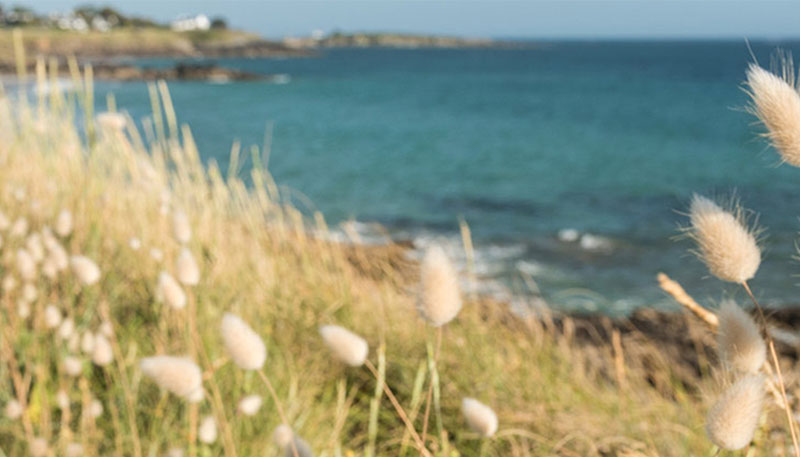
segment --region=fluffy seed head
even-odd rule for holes
[[[65,390],[62,389],[57,392],[56,397],[56,403],[60,410],[64,410],[68,408],[70,403],[69,396]]]
[[[17,281],[11,274],[7,274],[7,275],[3,277],[2,286],[3,291],[7,293],[12,292],[18,285]]]
[[[181,251],[177,259],[176,266],[178,280],[183,284],[189,286],[194,286],[199,283],[200,275],[200,270],[190,250],[184,247]]]
[[[293,431],[289,426],[285,424],[281,424],[274,430],[273,435],[273,440],[277,446],[283,449],[287,447],[290,443],[294,435]]]
[[[713,275],[724,281],[739,283],[749,280],[754,276],[760,265],[761,255],[754,231],[745,226],[741,209],[736,209],[734,213],[724,210],[710,199],[695,194],[690,207],[690,215],[691,227],[689,231],[690,235],[697,243],[699,255]]]
[[[28,223],[26,219],[21,217],[16,219],[9,231],[9,235],[13,238],[22,238],[27,234],[28,230]]]
[[[718,349],[720,358],[726,366],[740,372],[757,373],[766,362],[766,347],[756,324],[748,313],[731,301],[722,302],[718,315],[719,320],[718,337]]]
[[[747,80],[748,94],[752,100],[749,109],[768,128],[766,135],[773,145],[779,152],[783,161],[795,166],[800,166],[800,96],[794,86],[793,68],[791,62],[786,62],[784,66],[784,77],[779,76],[751,63],[747,71]]]
[[[155,356],[142,359],[140,363],[140,368],[145,375],[153,380],[159,387],[185,399],[196,399],[197,393],[201,392],[200,398],[202,398],[202,374],[200,368],[190,359],[184,357],[166,356]]]
[[[136,251],[140,249],[142,244],[139,238],[134,237],[129,240],[129,246],[132,250]]]
[[[100,324],[100,325],[98,329],[99,333],[103,335],[108,338],[109,338],[113,337],[114,333],[113,325],[109,321],[105,321]]]
[[[85,286],[90,286],[98,282],[100,278],[100,270],[94,261],[84,256],[71,256],[70,263],[73,271],[81,283]]]
[[[457,315],[461,308],[462,304],[459,290],[457,273],[443,249],[435,244],[426,251],[421,265],[420,294],[418,307],[421,314],[432,326],[439,327],[448,323]]]
[[[69,265],[69,257],[65,249],[56,241],[54,240],[46,246],[48,250],[48,255],[46,260],[50,260],[57,271],[63,271],[67,269]]]
[[[462,411],[467,423],[471,429],[485,437],[492,437],[497,430],[498,426],[498,420],[496,415],[490,407],[472,398],[464,398],[462,401]]]
[[[333,353],[336,358],[348,365],[354,367],[361,366],[365,361],[368,354],[368,343],[363,338],[344,328],[336,325],[327,325],[320,327],[319,331],[325,343]]]
[[[41,262],[44,258],[44,248],[41,237],[38,233],[33,233],[28,236],[25,245],[26,249],[36,263]]]
[[[711,441],[720,448],[732,451],[742,449],[751,442],[758,423],[762,408],[764,393],[764,378],[759,375],[747,375],[739,380],[725,391],[711,408],[708,414],[706,428],[707,433]]]
[[[160,263],[163,259],[164,256],[163,251],[157,248],[152,248],[149,253],[151,257],[155,262]]]
[[[109,364],[113,361],[113,352],[111,344],[103,334],[96,334],[93,339],[92,358],[93,363],[100,366],[105,366]]]
[[[37,274],[36,267],[36,263],[34,259],[26,249],[19,249],[16,254],[16,260],[17,268],[21,278],[26,281],[31,281],[35,279]]]
[[[63,361],[63,368],[65,373],[69,376],[76,377],[80,375],[82,371],[82,364],[81,360],[75,357],[71,356],[67,356]]]
[[[61,237],[65,237],[69,235],[72,231],[73,225],[73,221],[71,212],[66,209],[62,209],[59,213],[56,219],[55,226],[55,232]]]
[[[244,397],[239,401],[238,406],[238,411],[242,414],[248,416],[252,416],[256,414],[260,408],[262,403],[261,397],[257,395],[249,395]]]
[[[65,457],[80,457],[83,455],[84,451],[82,444],[75,442],[70,442],[65,448]]]
[[[170,449],[169,449],[167,453],[167,457],[184,457],[184,450],[181,448],[175,447]]]
[[[88,410],[88,413],[91,418],[96,419],[103,415],[104,409],[103,404],[97,399],[93,399],[90,403]]]
[[[181,309],[185,307],[187,300],[186,295],[177,281],[168,273],[164,271],[159,274],[156,292],[156,299],[160,302],[164,303],[175,309]]]
[[[62,340],[66,340],[70,338],[74,331],[74,322],[71,318],[67,318],[62,321],[61,325],[58,330],[58,335]]]
[[[31,457],[46,457],[49,450],[49,446],[47,440],[41,437],[35,437],[29,444],[29,452]]]
[[[192,230],[188,217],[182,210],[176,209],[173,213],[173,235],[176,240],[177,241],[182,244],[186,244],[191,240]]]
[[[21,404],[16,400],[13,399],[7,402],[4,409],[4,413],[7,418],[12,421],[17,419],[21,416],[23,412]]]
[[[48,305],[45,309],[44,314],[44,318],[45,326],[50,329],[54,329],[60,325],[62,320],[62,315],[60,310],[56,306],[52,305]]]
[[[95,345],[95,338],[94,334],[90,330],[83,333],[81,340],[81,352],[88,354],[93,352]]]
[[[31,308],[29,302],[25,300],[19,300],[17,304],[17,312],[18,316],[22,319],[26,319],[30,316],[31,312]]]
[[[258,370],[262,368],[266,359],[266,349],[262,339],[249,325],[236,315],[227,312],[223,317],[221,324],[221,331],[222,337],[226,350],[233,361],[241,368],[245,370]]]
[[[207,444],[212,444],[216,441],[217,437],[217,426],[214,417],[209,415],[204,417],[200,424],[198,428],[198,438],[200,442]]]

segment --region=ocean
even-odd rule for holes
[[[747,101],[742,84],[748,63],[754,58],[767,67],[776,49],[795,50],[799,43],[749,43],[743,41],[545,42],[505,49],[331,49],[312,59],[212,59],[218,64],[252,72],[286,75],[277,82],[169,82],[179,121],[190,124],[203,158],[217,160],[225,170],[232,140],[239,139],[244,147],[263,144],[269,130],[269,170],[295,204],[306,212],[322,211],[331,226],[346,223],[367,242],[379,242],[386,235],[423,247],[433,241],[444,243],[461,265],[465,265],[458,220],[467,221],[473,237],[478,291],[502,298],[531,296],[537,288],[551,307],[571,311],[598,311],[618,316],[641,306],[675,307],[656,285],[655,274],[662,270],[677,280],[702,303],[712,305],[727,297],[744,300],[742,292],[713,278],[690,252],[691,242],[676,238],[692,193],[725,197],[735,193],[744,206],[755,211],[766,230],[764,262],[751,287],[764,302],[782,307],[797,303],[799,264],[793,259],[800,220],[800,170],[784,165],[759,136],[761,129],[744,110]],[[118,106],[138,120],[150,112],[146,83],[97,82],[96,96],[102,105],[106,93],[114,92]],[[172,61],[150,59],[144,65],[163,65]]]

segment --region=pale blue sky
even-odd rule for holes
[[[363,1],[341,0],[296,1],[246,0],[120,0],[99,1],[70,0],[22,0],[15,3],[32,7],[39,11],[66,10],[78,4],[108,4],[123,11],[168,20],[179,14],[200,12],[225,16],[233,26],[247,29],[269,37],[306,34],[315,29],[357,31],[387,31],[493,37],[544,38],[768,38],[772,39],[800,37],[800,1],[748,0],[637,0],[619,1],[597,0],[539,0],[517,1],[490,0],[408,1],[377,0]]]

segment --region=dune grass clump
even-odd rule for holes
[[[707,411],[704,393],[717,384],[704,376],[678,382],[676,362],[658,345],[634,330],[612,342],[584,345],[574,319],[555,313],[539,316],[516,316],[505,304],[461,295],[458,270],[441,248],[432,248],[418,266],[402,247],[333,242],[323,217],[295,209],[263,167],[258,150],[246,155],[234,144],[230,173],[201,161],[188,126],[178,124],[165,83],[149,86],[153,112],[141,129],[108,98],[109,111],[96,116],[91,70],[74,65],[72,94],[41,90],[33,99],[0,97],[0,275],[3,279],[0,300],[0,447],[8,457],[28,456],[44,439],[46,455],[92,455],[136,457],[164,455],[246,457],[364,456],[701,455],[709,452],[703,426]],[[759,356],[748,346],[742,367],[752,371]],[[745,281],[751,276],[744,267],[726,276]],[[764,454],[782,443],[752,442]],[[238,176],[245,160],[251,173],[244,180]],[[37,76],[46,81],[50,78],[44,61]],[[63,364],[69,357],[78,362],[68,374]],[[332,321],[345,332],[319,329]],[[622,365],[625,377],[610,375]],[[740,352],[739,336],[729,338]],[[767,388],[774,379],[764,372]]]

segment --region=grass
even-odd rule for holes
[[[20,288],[0,295],[0,404],[24,394],[29,404],[25,421],[0,418],[0,450],[8,457],[28,455],[29,440],[44,436],[56,456],[73,440],[83,443],[84,455],[123,456],[160,455],[175,447],[190,450],[189,422],[221,409],[229,425],[229,441],[223,435],[212,445],[198,444],[198,455],[274,456],[283,454],[271,441],[272,430],[282,422],[274,405],[255,373],[242,371],[227,359],[218,332],[223,313],[230,310],[245,319],[267,342],[266,370],[292,426],[320,456],[418,455],[402,423],[368,371],[333,362],[317,332],[319,325],[333,323],[349,328],[368,339],[372,359],[420,431],[427,388],[428,329],[415,310],[416,266],[406,260],[400,246],[370,247],[328,241],[322,215],[304,215],[286,203],[254,153],[250,184],[202,162],[189,129],[176,122],[165,86],[154,88],[154,126],[145,136],[128,126],[125,131],[100,127],[86,140],[82,106],[89,105],[91,85],[76,77],[75,94],[53,93],[31,102],[11,97],[0,98],[0,210],[10,218],[27,217],[32,232],[54,224],[55,216],[66,207],[74,216],[74,231],[62,241],[68,252],[95,259],[102,273],[99,284],[83,288],[68,271],[54,281],[41,277],[34,282],[39,292],[28,320],[15,313]],[[477,298],[466,301],[459,316],[444,329],[443,348],[436,363],[442,410],[431,422],[441,421],[445,434],[428,433],[426,446],[437,456],[447,446],[451,456],[479,456],[484,441],[468,430],[459,411],[462,397],[474,397],[491,406],[499,416],[499,431],[483,449],[490,456],[668,456],[707,455],[713,450],[703,431],[704,415],[719,382],[707,375],[688,387],[679,380],[674,361],[655,343],[633,331],[616,344],[578,345],[573,320],[517,316],[504,304]],[[163,393],[139,371],[138,360],[154,354],[189,354],[194,341],[187,314],[192,309],[206,382],[207,397],[193,413],[184,401]],[[74,319],[79,332],[94,331],[106,320],[113,325],[114,364],[95,367],[83,355],[84,369],[78,378],[67,378],[58,367],[71,350],[41,323],[43,310],[51,302]],[[190,293],[190,307],[173,310],[154,299],[159,272],[172,271],[181,247],[172,237],[171,211],[185,210],[194,231],[188,246],[200,264],[201,281]],[[14,254],[24,242],[5,233],[0,251],[0,275],[15,275]],[[238,399],[255,392],[265,401],[255,418],[236,413]],[[788,437],[777,428],[753,447],[757,453],[787,447]],[[105,412],[95,420],[83,414],[94,397],[102,402]],[[70,400],[69,415],[55,406],[57,390],[66,389]],[[766,424],[780,424],[782,411],[771,408]],[[153,259],[151,249],[163,251],[163,261]],[[129,246],[134,237],[142,243],[136,251]]]
[[[257,35],[247,32],[229,29],[215,29],[206,31],[176,32],[168,28],[144,27],[125,27],[117,28],[105,33],[92,30],[85,32],[79,32],[41,27],[26,27],[24,31],[24,44],[30,56],[42,55],[68,57],[74,55],[81,57],[110,57],[130,55],[189,55],[195,52],[198,47],[215,47],[240,45],[261,40]],[[3,64],[13,64],[13,29],[0,29],[0,52],[6,58],[0,59]]]

